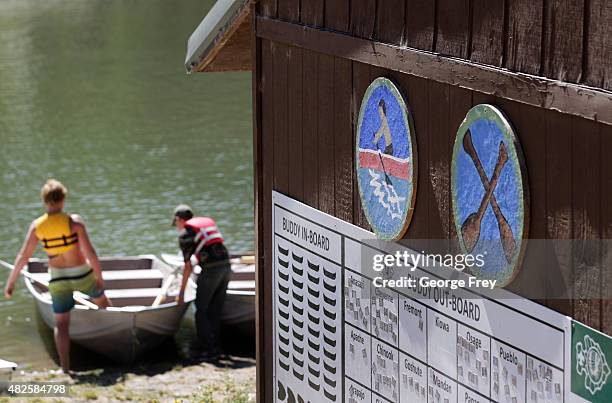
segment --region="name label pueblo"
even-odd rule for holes
[[[504,360],[516,366],[518,365],[518,359],[514,353],[515,352],[503,350],[503,347],[500,347],[499,356]]]

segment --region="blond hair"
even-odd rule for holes
[[[41,197],[45,204],[54,205],[64,201],[66,197],[68,192],[66,187],[60,182],[54,179],[48,179],[41,189]]]

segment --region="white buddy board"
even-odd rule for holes
[[[373,285],[373,278],[381,275],[372,269],[370,260],[362,266],[361,259],[369,253],[382,253],[371,247],[374,234],[312,208],[277,192],[273,192],[274,254],[273,290],[275,402],[425,402],[432,403],[487,402],[514,403],[579,401],[569,392],[569,362],[570,318],[530,301],[505,292],[496,291],[494,299],[484,293],[477,295],[468,290],[429,289],[424,297],[423,290],[378,288]],[[399,270],[387,275],[393,278],[403,275],[449,278],[458,274],[447,269],[418,268],[412,272]]]

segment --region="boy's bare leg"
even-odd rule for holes
[[[63,313],[61,314],[55,314],[55,319],[54,338],[62,369],[66,374],[70,369],[70,338],[69,333],[70,313]]]

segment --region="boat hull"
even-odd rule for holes
[[[254,262],[244,262],[244,256],[236,255],[231,259],[232,269],[232,276],[229,282],[225,301],[221,317],[221,326],[232,331],[239,331],[242,333],[254,334],[256,312],[255,295],[255,266]],[[180,267],[184,264],[182,255],[161,253],[162,260],[172,267]],[[196,283],[201,269],[194,260],[195,269],[192,275],[192,280]]]
[[[10,382],[12,375],[15,370],[17,366],[16,364],[11,362],[0,359],[0,383],[3,383]]]
[[[180,326],[181,321],[190,303],[179,305],[170,306],[133,312],[105,310],[92,311],[75,308],[71,313],[70,336],[73,342],[88,349],[117,361],[128,363],[134,361],[145,352],[151,350],[176,333]],[[46,325],[52,329],[55,325],[54,315],[50,303],[36,299],[37,308]]]
[[[236,294],[229,291],[227,294],[222,313],[221,321],[223,325],[229,326],[236,325],[246,322],[255,322],[255,311],[254,298],[252,295]]]
[[[154,255],[142,255],[137,257],[101,258],[104,273],[111,272],[107,285],[107,294],[116,306],[105,309],[94,310],[78,304],[71,310],[69,332],[72,342],[116,361],[127,363],[132,362],[144,353],[154,348],[175,334],[180,327],[183,316],[195,298],[196,284],[189,280],[185,295],[185,303],[179,305],[175,300],[179,285],[174,281],[175,289],[168,294],[170,302],[153,307],[153,301],[160,291],[163,283],[173,272],[172,268],[159,261]],[[32,295],[43,322],[52,329],[55,325],[55,316],[52,309],[52,301],[48,292],[28,279],[24,279],[26,286]],[[31,267],[38,275],[47,271],[37,260],[31,260],[28,269],[32,274]],[[157,287],[150,288],[153,282]],[[114,297],[109,296],[114,292]]]

